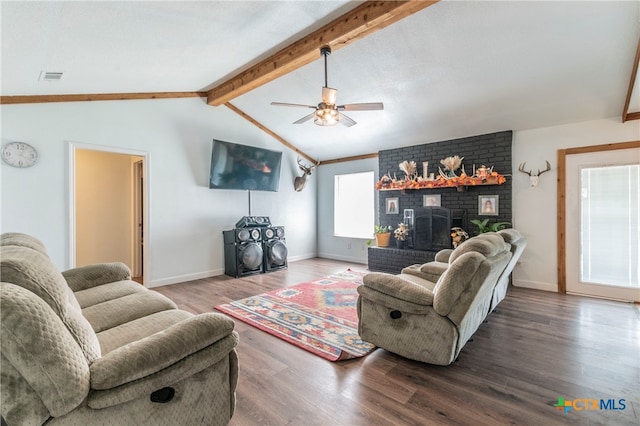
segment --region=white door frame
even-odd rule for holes
[[[557,214],[558,218],[557,235],[558,247],[557,245],[558,269],[558,293],[567,293],[567,263],[566,258],[567,238],[566,234],[567,202],[567,191],[566,187],[567,177],[567,172],[566,157],[570,155],[583,154],[615,150],[640,148],[640,141],[627,142],[563,149],[557,150],[558,160],[557,203]]]
[[[68,263],[70,269],[76,266],[76,191],[75,183],[76,173],[75,167],[76,161],[76,150],[80,149],[139,156],[143,158],[144,187],[143,202],[143,232],[148,248],[149,235],[149,222],[150,176],[149,169],[150,153],[148,152],[125,148],[101,145],[90,144],[67,141],[68,159],[68,168],[69,222],[68,226],[69,232],[69,242]],[[148,254],[148,250],[144,250],[142,262],[145,272],[143,277],[144,283],[142,284],[146,287],[150,277],[150,268]]]

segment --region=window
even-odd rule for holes
[[[363,238],[371,238],[374,226],[374,171],[368,172],[339,175],[335,175],[334,196],[334,235],[340,237]]]
[[[581,175],[581,282],[635,287],[639,287],[639,242],[640,238],[639,197],[639,178],[640,165],[625,165],[582,168]]]

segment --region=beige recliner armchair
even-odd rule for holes
[[[0,374],[0,411],[8,425],[168,425],[191,424],[227,425],[235,410],[235,392],[238,376],[238,361],[235,349],[238,340],[233,321],[221,314],[211,313],[196,315],[178,309],[171,300],[130,280],[130,272],[125,265],[117,263],[88,266],[60,273],[50,260],[43,245],[28,235],[12,233],[1,235],[0,332],[1,341]]]
[[[358,300],[359,334],[362,339],[384,349],[410,359],[440,365],[447,365],[455,360],[463,347],[482,322],[489,311],[493,289],[511,257],[510,247],[501,236],[493,234],[476,237],[465,242],[452,254],[448,266],[435,282],[414,274],[402,273],[398,275],[379,273],[368,273],[363,280],[364,284],[358,288],[359,296]]]

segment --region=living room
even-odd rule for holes
[[[411,108],[424,101],[409,101],[380,98],[374,89],[348,96],[351,88],[337,82],[341,101],[384,101],[385,111],[353,112],[358,124],[352,128],[323,128],[307,122],[302,129],[288,130],[302,109],[278,109],[244,94],[236,103],[262,123],[280,123],[270,127],[301,151],[320,163],[300,193],[293,189],[293,179],[301,174],[296,162],[300,154],[226,106],[210,106],[202,97],[74,102],[1,103],[2,145],[15,141],[27,142],[38,149],[39,162],[26,170],[2,165],[2,232],[26,232],[43,241],[52,260],[61,271],[76,266],[74,233],[72,159],[77,148],[141,156],[146,159],[147,217],[145,232],[144,286],[154,289],[195,280],[224,277],[223,231],[231,229],[242,216],[261,215],[286,228],[289,270],[261,276],[260,280],[280,280],[288,286],[314,277],[303,274],[312,269],[316,278],[348,267],[367,269],[367,239],[335,237],[333,224],[334,176],[372,170],[377,179],[388,170],[379,170],[377,156],[356,159],[392,147],[368,148],[387,139],[401,146],[413,146],[512,130],[512,170],[499,170],[512,184],[512,226],[526,236],[529,244],[513,274],[513,286],[540,291],[556,300],[558,289],[558,150],[640,141],[638,120],[621,120],[639,35],[637,3],[615,2],[616,13],[606,21],[620,38],[607,39],[597,52],[608,52],[613,45],[620,49],[605,60],[597,58],[587,64],[609,63],[593,72],[604,73],[614,81],[602,83],[591,93],[555,85],[544,92],[561,91],[567,103],[545,104],[533,92],[556,81],[531,80],[532,91],[518,92],[519,98],[504,104],[489,95],[483,104],[479,98],[464,104],[458,101],[441,116],[429,118],[430,129],[418,125],[428,111],[411,112]],[[71,60],[55,53],[48,56],[46,43],[23,46],[3,41],[2,96],[161,92],[202,89],[177,80],[147,91],[143,81],[153,73],[142,70],[128,85],[107,83],[106,75],[102,85],[55,86],[56,82],[39,82],[37,87],[11,84],[19,73],[39,74],[42,70],[72,69],[89,49],[81,45]],[[283,155],[279,192],[213,190],[208,188],[212,138],[281,151]],[[317,102],[322,78],[321,58],[318,53],[301,82],[281,83],[260,96],[270,101]],[[388,55],[366,45],[367,37],[333,53],[329,58],[330,82],[365,55],[369,57],[365,67],[377,68],[375,57]],[[46,20],[38,11],[2,2],[2,40],[18,40],[25,31],[26,15]],[[422,368],[419,363],[398,363],[392,356],[376,354],[363,360],[377,371],[396,367],[410,378],[412,369]],[[272,47],[226,69],[222,53],[214,79],[206,76],[214,66],[201,70],[208,85],[276,48]],[[350,382],[360,374],[356,368],[327,366],[314,360],[308,366]],[[463,13],[454,6],[435,4],[406,19],[428,19],[431,13],[450,17]],[[382,125],[394,127],[383,114],[409,113],[418,130],[377,128]],[[534,170],[543,168],[548,160],[552,167],[532,189],[528,175],[518,172],[517,165],[524,163]],[[314,26],[353,7],[344,2],[333,10],[314,10]],[[410,394],[411,378],[397,387],[397,381],[384,384],[398,401]],[[304,361],[307,355],[284,349],[277,342],[274,347],[292,358],[278,366]],[[38,51],[37,65],[20,63],[21,49]],[[299,28],[272,44],[280,46],[312,24],[301,20]],[[126,76],[128,58],[115,58],[107,51],[104,56],[119,62],[114,68]],[[530,395],[545,404],[559,395],[542,395],[534,388]],[[530,127],[523,117],[536,111],[541,124]],[[241,367],[257,361],[258,351],[240,358]],[[406,21],[402,20],[371,35],[379,42],[383,34]],[[502,109],[496,120],[484,110],[497,103]],[[337,132],[362,129],[356,141]],[[266,340],[255,332],[243,328],[245,339]],[[269,383],[254,384],[256,392],[270,392]],[[631,347],[637,347],[638,336],[627,330]],[[632,400],[637,413],[638,394],[616,396]],[[221,300],[219,295],[206,302],[210,309]],[[539,74],[566,74],[560,67]],[[304,131],[314,135],[311,144],[305,144]],[[60,43],[70,43],[56,26]],[[610,374],[638,374],[637,368]],[[596,19],[594,10],[581,10],[584,15]],[[304,418],[292,418],[289,423],[304,424]],[[580,63],[566,73],[589,67]],[[74,79],[72,74],[66,74],[59,83]],[[425,78],[413,67],[416,81]],[[398,86],[383,79],[378,85]],[[309,393],[306,409],[314,404]],[[55,6],[46,13],[62,13]],[[518,22],[528,22],[521,11]],[[487,4],[479,11],[491,14]],[[453,149],[450,155],[466,155]],[[322,381],[328,388],[336,382]],[[582,89],[590,84],[580,79]],[[351,161],[330,161],[352,157]],[[464,406],[464,399],[452,402]],[[320,417],[310,423],[322,424]],[[327,266],[326,259],[338,262]],[[17,72],[10,66],[16,60]],[[312,132],[327,131],[324,136]],[[580,357],[580,347],[573,355]]]

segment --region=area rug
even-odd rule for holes
[[[362,284],[362,277],[367,273],[348,270],[341,273],[235,301],[214,307],[218,310],[259,329],[330,361],[337,361],[362,357],[374,350],[375,346],[361,340],[357,331],[358,321],[356,308],[357,296],[357,287]]]

